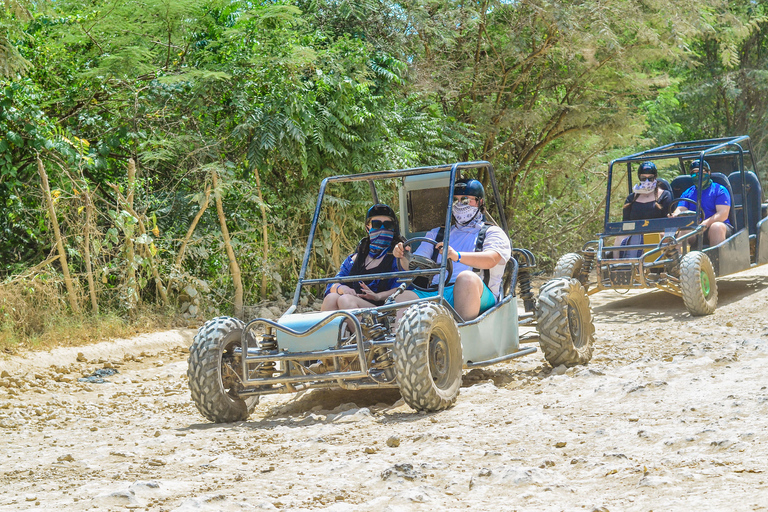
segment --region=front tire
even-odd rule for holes
[[[717,306],[718,296],[716,277],[711,261],[705,253],[698,251],[692,251],[685,255],[680,262],[680,278],[682,295],[686,307],[692,316],[701,316],[714,313]]]
[[[444,306],[429,302],[414,305],[407,309],[401,320],[393,347],[396,375],[402,397],[409,406],[418,411],[437,411],[445,409],[452,405],[458,396],[462,378],[462,350],[458,328],[451,314]]]
[[[205,323],[199,330],[190,349],[187,373],[192,399],[200,413],[209,420],[215,423],[226,423],[246,420],[258,403],[258,396],[240,398],[237,392],[238,382],[238,372],[241,363],[239,355],[235,356],[234,349],[240,346],[244,323],[238,319],[229,317],[217,317]]]
[[[592,356],[595,330],[593,323],[589,300],[586,291],[577,279],[557,278],[548,282],[541,288],[536,309],[537,327],[540,337],[540,345],[547,361],[553,367],[561,365],[572,366],[589,362]]]

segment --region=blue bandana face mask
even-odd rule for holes
[[[370,242],[369,249],[369,254],[373,257],[377,257],[387,250],[390,246],[393,239],[394,233],[392,230],[388,230],[381,228],[370,228],[369,233]]]

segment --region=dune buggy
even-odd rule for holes
[[[555,277],[575,277],[584,285],[590,295],[606,289],[618,290],[656,288],[681,297],[690,315],[699,316],[713,313],[717,305],[718,295],[716,278],[768,263],[768,205],[763,203],[762,188],[756,171],[755,156],[748,136],[681,142],[670,144],[614,160],[609,166],[603,231],[597,240],[586,242],[579,252],[565,254],[559,259],[554,273]],[[659,184],[672,192],[674,200],[670,206],[670,213],[681,203],[689,210],[688,214],[674,217],[623,222],[614,220],[626,196],[633,188],[633,165],[652,160],[659,170]],[[734,229],[733,235],[715,246],[704,246],[703,226],[699,224],[703,217],[701,202],[701,174],[697,186],[697,201],[681,198],[682,193],[694,184],[694,179],[685,173],[690,162],[697,159],[707,162],[711,169],[711,180],[727,188],[732,201],[729,220]],[[614,174],[626,172],[626,193],[618,193],[622,201],[613,201],[613,196],[621,189],[614,190]],[[624,238],[642,234],[642,243],[617,246],[616,237]]]
[[[245,421],[262,395],[295,392],[315,388],[398,388],[405,401],[415,410],[436,411],[451,406],[458,396],[463,369],[487,366],[535,352],[537,347],[519,345],[538,341],[548,362],[553,366],[583,364],[591,359],[594,330],[587,293],[577,279],[555,279],[542,286],[537,300],[530,285],[536,261],[530,250],[514,249],[504,276],[502,297],[496,305],[472,321],[464,321],[444,299],[444,289],[451,270],[447,254],[449,231],[445,233],[442,264],[413,259],[409,268],[398,272],[366,275],[367,280],[395,276],[401,283],[395,294],[401,293],[419,277],[429,283],[438,275],[438,296],[399,303],[391,296],[383,306],[364,309],[320,312],[297,312],[303,294],[322,289],[329,283],[358,281],[360,276],[309,278],[308,268],[318,236],[318,224],[325,202],[339,205],[338,195],[330,196],[328,187],[359,193],[368,187],[374,204],[380,202],[379,191],[391,194],[387,199],[399,213],[400,230],[412,246],[425,242],[423,235],[434,226],[450,224],[454,181],[463,173],[481,174],[493,189],[493,197],[487,200],[497,214],[501,228],[508,232],[492,165],[487,162],[472,162],[326,178],[322,181],[292,304],[277,322],[259,317],[246,323],[236,318],[220,317],[208,321],[199,330],[190,349],[188,375],[192,398],[200,413],[212,422]],[[521,338],[520,326],[537,328]],[[322,372],[314,370],[316,361],[325,361]],[[525,312],[518,314],[518,296]],[[398,323],[396,312],[405,309]]]

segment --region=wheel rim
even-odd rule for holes
[[[579,313],[578,309],[572,301],[568,301],[567,310],[568,327],[574,346],[580,347],[584,344],[581,336],[582,327],[581,316]]]
[[[433,335],[430,341],[429,359],[430,369],[433,380],[438,387],[444,388],[448,380],[451,360],[449,348],[447,342],[442,338]]]
[[[711,285],[709,277],[706,272],[702,270],[700,273],[700,277],[701,287],[703,294],[707,299],[710,296],[711,290]]]

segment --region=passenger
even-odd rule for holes
[[[626,199],[623,209],[623,221],[629,221],[649,219],[666,218],[669,212],[669,208],[673,198],[671,192],[662,188],[657,180],[658,174],[657,168],[653,162],[647,161],[640,164],[638,168],[638,183],[634,185],[632,193]],[[639,234],[626,237],[617,237],[615,245],[643,245],[643,235]],[[642,250],[634,251],[620,251],[619,257],[638,257],[642,254]]]
[[[502,278],[506,264],[511,256],[511,245],[508,237],[501,228],[485,221],[484,188],[479,181],[472,179],[460,179],[455,183],[452,209],[453,219],[450,229],[450,241],[447,256],[453,263],[453,272],[444,290],[444,297],[465,321],[473,319],[483,312],[495,305],[499,298]],[[418,290],[408,290],[397,296],[396,302],[401,302],[435,296],[438,291],[428,292]],[[422,243],[413,254],[431,257],[435,247],[440,251],[436,262],[441,263],[443,242],[439,242],[434,246],[428,243]],[[404,245],[398,242],[392,253],[400,259],[401,268],[408,268],[408,263],[404,256]],[[480,252],[475,252],[478,236],[485,225],[488,225]],[[488,284],[472,268],[490,271]],[[433,240],[437,240],[439,228],[434,228],[425,235]],[[437,283],[439,276],[435,276],[433,284]]]
[[[702,171],[702,182],[701,205],[705,219],[699,223],[707,228],[704,234],[704,243],[710,246],[717,245],[733,234],[734,229],[728,219],[731,206],[731,198],[726,187],[712,181],[710,175],[710,166],[705,160],[701,169],[699,160],[694,160],[690,165],[690,173],[696,183],[698,179],[698,173]],[[681,193],[681,197],[697,202],[697,185],[695,184]],[[694,206],[686,201],[679,204],[671,216],[677,216],[681,213],[690,210],[686,205]],[[690,243],[693,247],[695,242],[691,239]]]
[[[355,252],[346,258],[336,276],[341,277],[365,275],[398,271],[397,261],[392,252],[393,246],[405,240],[400,234],[396,213],[387,204],[375,204],[367,212],[365,225],[368,235],[360,241]],[[396,279],[381,279],[369,280],[361,279],[360,281],[329,284],[326,288],[321,310],[326,311],[381,306],[397,287]]]
[[[631,194],[627,197],[623,209],[623,221],[665,218],[669,212],[669,207],[673,199],[671,192],[662,188],[657,180],[658,170],[653,162],[648,161],[642,163],[638,169],[638,183],[634,186]]]

